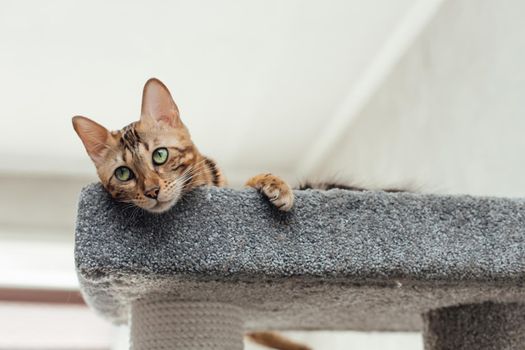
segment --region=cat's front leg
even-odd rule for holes
[[[266,196],[275,207],[283,211],[288,211],[292,208],[294,200],[293,192],[290,186],[285,181],[274,175],[270,174],[260,174],[249,179],[245,185],[256,189]]]

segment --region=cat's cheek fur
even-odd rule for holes
[[[171,200],[166,202],[162,202],[158,201],[152,206],[146,209],[147,211],[155,214],[159,214],[167,211],[173,207],[178,201],[179,198],[175,198]]]
[[[145,209],[154,213],[159,213],[164,212],[168,210],[172,207],[178,202],[182,195],[182,188],[179,181],[174,181],[169,185],[165,187],[160,191],[158,199],[153,205]]]

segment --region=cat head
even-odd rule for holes
[[[193,172],[200,161],[200,155],[191,140],[190,134],[180,119],[179,111],[169,91],[161,81],[153,78],[147,81],[144,87],[140,120],[129,125],[118,131],[109,131],[99,124],[85,117],[77,116],[73,118],[73,127],[82,141],[89,156],[95,165],[102,184],[115,199],[124,202],[131,203],[148,211],[159,213],[167,210],[175,204],[184,192],[191,188]]]

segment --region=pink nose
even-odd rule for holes
[[[145,189],[144,194],[147,197],[153,199],[157,199],[159,192],[160,189],[159,186],[154,186],[156,187],[152,187]]]

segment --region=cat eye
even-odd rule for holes
[[[127,181],[133,178],[134,174],[133,173],[129,168],[125,166],[120,166],[122,167],[118,167],[115,171],[115,175],[118,180],[123,181]]]
[[[153,152],[152,157],[153,163],[156,165],[160,165],[164,164],[167,160],[168,156],[168,150],[165,148],[158,148]]]

